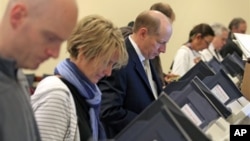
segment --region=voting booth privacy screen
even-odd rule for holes
[[[139,115],[123,130],[115,137],[115,141],[151,141],[155,140],[160,141],[164,141],[168,140],[173,141],[209,141],[210,139],[190,120],[185,115],[177,105],[163,92],[159,98],[151,104]]]
[[[190,82],[194,77],[198,77],[201,80],[203,80],[206,76],[215,75],[215,73],[205,62],[201,61],[198,63],[193,67],[183,76],[177,81],[172,82],[167,85],[164,89],[164,92],[168,94],[170,94],[172,91],[179,90],[183,89],[186,85],[190,83]]]

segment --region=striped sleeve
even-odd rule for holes
[[[69,125],[70,125],[70,99],[66,92],[61,90],[52,90],[43,94],[39,93],[35,93],[32,97],[32,107],[34,111],[37,122],[41,136],[42,140],[45,141],[63,141],[64,139],[67,135],[70,130],[69,131],[67,130]]]

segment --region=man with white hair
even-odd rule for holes
[[[225,26],[219,23],[214,23],[216,24],[211,25],[211,27],[213,30],[214,31],[215,35],[213,39],[208,48],[201,51],[201,53],[203,61],[210,61],[214,56],[220,63],[223,59],[223,57],[221,56],[219,52],[224,45],[226,44],[226,39],[227,41],[229,31],[228,30]]]

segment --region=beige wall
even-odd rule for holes
[[[3,14],[3,12],[5,10],[5,7],[6,7],[6,2],[7,2],[7,0],[0,0],[0,17],[2,17]],[[0,19],[1,19],[1,18]]]
[[[227,26],[230,20],[234,17],[240,16],[247,20],[248,24],[248,29],[247,33],[250,34],[250,1],[248,0],[208,0],[166,0],[172,7],[176,14],[176,20],[173,25],[174,31],[169,43],[167,44],[167,48],[166,53],[161,55],[162,63],[164,71],[167,72],[170,65],[177,49],[187,40],[189,32],[193,26],[199,23],[204,22],[211,24],[215,22],[219,22]],[[125,1],[117,0],[77,0],[79,7],[79,18],[89,14],[99,14],[106,17],[110,19],[119,26],[123,26],[136,17],[138,13],[149,8],[152,4],[159,1],[151,0],[123,0]],[[37,71],[34,72],[39,75],[45,73],[52,73],[55,65],[61,60],[68,56],[65,49],[65,45],[63,45],[59,59],[55,60],[50,60],[42,64]],[[5,5],[8,0],[0,0],[0,16],[2,16]]]

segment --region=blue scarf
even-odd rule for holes
[[[89,113],[90,117],[91,127],[92,129],[93,141],[97,141],[99,139],[98,138],[102,140],[106,138],[105,132],[99,119],[100,106],[101,102],[101,93],[97,85],[92,83],[77,67],[77,66],[68,59],[65,59],[65,60],[58,64],[56,68],[54,73],[61,76],[75,86],[80,94],[82,96],[85,98],[90,107]]]

